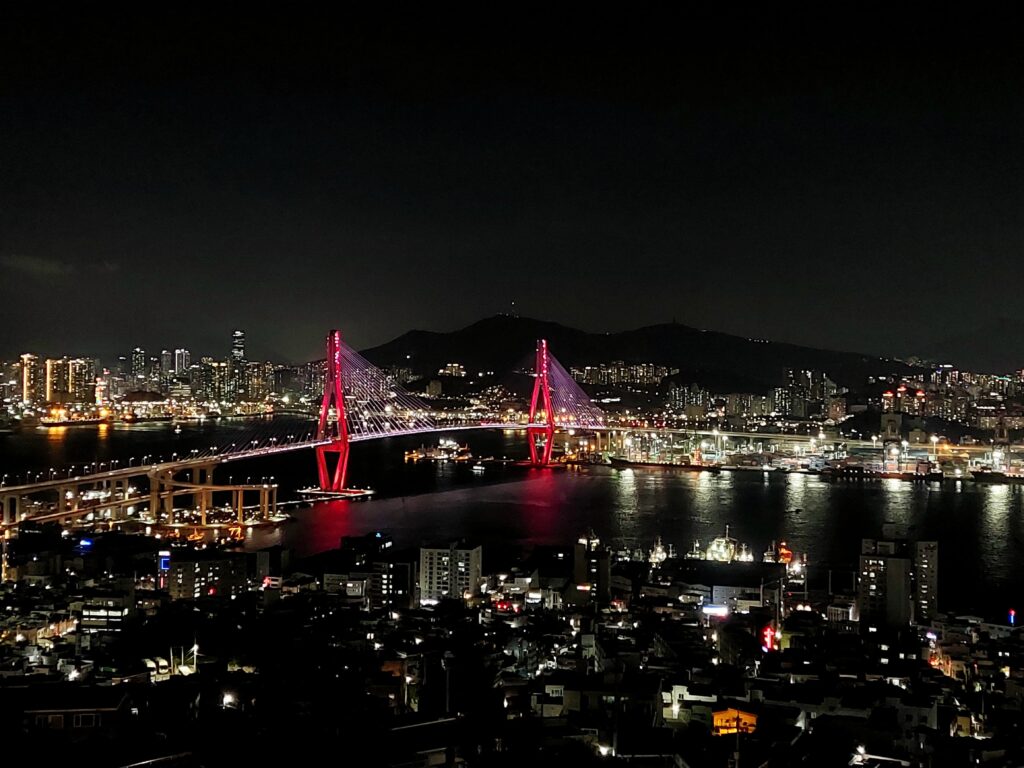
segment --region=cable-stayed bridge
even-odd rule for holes
[[[315,442],[321,490],[340,491],[344,490],[349,447],[352,442],[459,429],[526,428],[532,463],[538,467],[550,463],[556,429],[594,429],[604,427],[604,414],[590,400],[575,381],[550,353],[546,340],[538,340],[534,368],[534,385],[526,423],[502,421],[456,422],[437,423],[427,403],[403,390],[384,373],[343,342],[339,331],[328,334],[325,385]]]
[[[0,487],[1,524],[8,527],[28,518],[71,523],[102,510],[113,521],[135,514],[153,524],[177,524],[175,498],[188,497],[199,516],[199,525],[207,524],[207,513],[213,510],[213,495],[231,493],[231,510],[237,510],[237,522],[268,519],[276,509],[277,486],[273,484],[214,484],[213,469],[225,463],[314,448],[321,493],[344,497],[349,453],[352,443],[454,430],[517,429],[526,432],[532,465],[540,467],[550,463],[557,430],[604,430],[605,417],[551,353],[545,340],[537,341],[533,375],[534,381],[529,411],[526,420],[471,420],[460,416],[438,415],[425,401],[405,391],[398,383],[342,341],[339,330],[328,333],[323,397],[315,431],[297,435],[293,426],[261,421],[227,443],[152,462],[150,456],[142,456],[138,466],[115,466],[118,462],[86,465],[93,470],[74,475],[55,470],[37,482]],[[28,499],[47,492],[56,493],[57,502],[42,511]],[[80,502],[86,489],[96,492],[100,500],[95,511]],[[133,480],[144,480],[149,489],[148,500],[135,492]],[[245,504],[257,498],[258,504]]]

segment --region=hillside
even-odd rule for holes
[[[1021,368],[1020,340],[1024,334],[1024,323],[1014,318],[999,317],[981,326],[965,329],[953,323],[944,330],[942,338],[924,348],[923,356],[940,363],[954,362],[964,370],[987,372],[1010,372]]]
[[[679,379],[721,389],[764,390],[781,383],[786,368],[822,369],[839,384],[854,387],[861,386],[867,376],[891,373],[907,374],[915,370],[901,362],[867,355],[818,349],[783,343],[761,341],[675,324],[664,324],[608,334],[593,334],[547,321],[498,314],[450,333],[413,330],[387,343],[362,352],[371,361],[380,366],[406,365],[419,375],[430,376],[448,362],[461,362],[469,372],[488,370],[503,375],[516,368],[532,365],[532,356],[537,338],[546,338],[554,355],[566,368],[616,360],[656,363],[681,369]]]

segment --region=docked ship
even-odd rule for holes
[[[164,415],[140,415],[134,412],[128,412],[122,415],[121,420],[125,423],[131,424],[149,422],[168,422],[172,421],[174,417],[170,414]]]
[[[83,426],[95,425],[103,423],[108,423],[109,419],[97,418],[69,419],[52,419],[44,418],[40,419],[40,426],[49,428],[54,427]]]
[[[686,471],[720,473],[720,466],[698,463],[692,463],[688,460],[685,462],[667,462],[631,460],[613,456],[608,458],[611,466],[619,468],[642,468],[646,467],[663,468]]]
[[[983,483],[1008,484],[1024,484],[1024,473],[1017,471],[1008,471],[996,470],[988,468],[979,468],[971,471],[970,475],[974,481]]]
[[[730,536],[729,525],[725,525],[725,535],[714,538],[709,544],[702,557],[695,558],[725,563],[738,562],[753,562],[754,558],[752,553],[745,543],[738,542],[735,538]],[[695,553],[698,547],[695,541]],[[686,557],[692,557],[690,553]]]
[[[48,428],[55,427],[86,426],[102,424],[109,424],[111,420],[109,415],[90,417],[73,418],[61,413],[56,415],[41,417],[39,420],[39,426]]]
[[[793,552],[787,545],[786,541],[781,541],[777,544],[773,540],[763,555],[763,562],[768,563],[777,563],[788,564],[793,561]]]
[[[674,547],[671,544],[667,545],[663,544],[661,537],[657,536],[653,547],[650,551],[648,558],[649,563],[654,566],[660,565],[664,561],[675,557]]]
[[[424,446],[414,450],[405,452],[405,461],[416,461],[427,460],[444,462],[448,461],[463,462],[471,461],[473,457],[468,445],[460,445],[457,441],[442,437],[437,446],[428,448]]]

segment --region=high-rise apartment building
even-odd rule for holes
[[[587,588],[591,596],[602,602],[610,598],[610,554],[607,549],[603,547],[597,535],[591,530],[588,534],[579,537],[574,549],[573,574],[575,583],[578,589]]]
[[[933,541],[910,541],[899,526],[886,525],[883,529],[883,540],[863,539],[860,560],[857,603],[860,620],[870,625],[898,627],[913,623],[926,624],[937,614],[938,588],[938,543]]]
[[[612,361],[582,368],[573,367],[570,372],[574,379],[584,383],[600,385],[619,385],[626,384],[649,385],[657,385],[667,376],[678,373],[678,369],[672,369],[652,363],[627,363],[623,361]]]
[[[171,350],[163,349],[160,354],[160,362],[161,384],[167,386],[175,373],[175,363],[174,354]]]
[[[345,562],[337,573],[324,575],[325,590],[329,581],[339,586],[350,580],[362,583],[366,606],[371,609],[382,608],[411,608],[416,589],[414,577],[415,563],[395,559],[392,549],[393,541],[389,535],[375,532],[357,537],[342,537],[341,552]]]
[[[45,401],[49,403],[94,403],[96,387],[95,378],[95,360],[91,358],[77,358],[71,359],[64,357],[59,359],[52,358],[45,361]]]
[[[34,354],[26,353],[21,356],[21,400],[24,405],[35,405],[43,402],[45,395],[44,380],[38,357]]]
[[[174,374],[180,376],[186,374],[191,363],[191,357],[189,349],[179,348],[174,351]]]
[[[2,361],[0,364],[0,399],[12,401],[21,399],[21,368],[19,362],[9,361]]]
[[[434,604],[443,599],[463,599],[478,593],[482,575],[482,550],[480,546],[469,548],[453,543],[446,547],[420,548],[419,597],[421,604]]]
[[[237,597],[247,589],[245,556],[243,553],[223,552],[182,551],[171,558],[167,583],[171,600],[199,598],[210,596]]]
[[[249,401],[261,401],[273,392],[275,387],[275,369],[273,364],[268,362],[256,362],[246,362],[242,368],[244,372],[244,378],[237,390],[238,394]]]
[[[131,368],[130,372],[133,379],[145,378],[148,374],[146,353],[143,348],[135,347],[131,354]]]
[[[231,353],[231,357],[233,361],[241,361],[245,360],[245,330],[235,329],[232,334]]]
[[[69,362],[69,382],[72,399],[74,403],[94,403],[96,399],[96,360],[92,358],[75,358]]]
[[[47,403],[67,402],[70,398],[69,393],[69,362],[67,358],[60,359],[46,359],[45,364],[45,399]]]
[[[938,544],[934,541],[919,541],[914,543],[914,567],[913,578],[915,623],[924,624],[930,622],[937,614],[938,578]]]
[[[203,357],[199,366],[192,366],[191,371],[195,372],[195,377],[190,374],[192,393],[196,396],[212,401],[224,401],[228,395],[231,382],[231,364],[227,361],[220,361],[207,357]]]

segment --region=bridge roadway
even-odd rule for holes
[[[266,446],[227,453],[204,454],[179,460],[126,467],[83,475],[60,477],[17,485],[0,485],[0,495],[33,493],[85,484],[147,476],[154,472],[180,471],[193,467],[199,467],[273,455],[329,444],[331,440],[308,440]],[[559,431],[593,432],[613,435],[631,433],[692,436],[732,439],[754,442],[803,443],[819,442],[819,436],[781,433],[726,431],[677,427],[655,427],[636,425],[613,424],[598,426],[577,427],[557,425]],[[499,429],[513,431],[525,431],[528,427],[546,428],[546,423],[528,424],[498,422],[490,423],[437,426],[431,429],[398,430],[384,434],[364,434],[353,432],[349,434],[349,443],[438,433]],[[839,443],[851,448],[881,449],[881,441],[863,440],[825,435],[824,443]],[[952,446],[956,452],[976,453],[990,451],[991,445],[980,444],[972,446]],[[931,450],[931,444],[916,444],[913,446]]]
[[[259,492],[268,486],[256,485],[214,485],[212,481],[213,468],[225,463],[280,454],[330,444],[331,440],[306,440],[286,443],[276,443],[228,453],[208,453],[172,461],[126,467],[88,474],[53,478],[33,483],[0,487],[0,526],[12,525],[22,518],[20,511],[22,497],[56,491],[61,498],[70,491],[76,498],[83,489],[113,489],[110,500],[102,502],[101,509],[120,508],[145,503],[145,495],[128,496],[129,480],[144,477],[152,489],[155,483],[159,490],[151,498],[150,506],[158,505],[174,520],[173,498],[178,495],[190,495],[200,498],[204,514],[212,492],[234,492],[233,507],[238,508],[240,521],[245,492]],[[560,432],[606,434],[609,447],[630,434],[676,435],[748,442],[799,443],[809,444],[820,439],[815,435],[728,431],[674,427],[657,427],[621,424],[577,427],[556,424]],[[547,423],[531,424],[496,422],[492,423],[458,424],[390,431],[385,434],[350,432],[349,443],[438,433],[501,429],[522,432],[531,427],[546,429]],[[849,448],[880,450],[883,442],[826,436],[822,443],[840,443]],[[190,470],[196,478],[196,472],[207,471],[207,482],[199,483],[176,479],[175,475]],[[39,520],[67,518],[70,513],[81,514],[83,508],[67,511],[56,511],[32,517]],[[976,453],[991,450],[989,445],[953,446],[956,452]],[[935,450],[930,444],[917,444],[918,449]],[[261,505],[266,507],[268,501],[261,495]],[[598,436],[598,450],[602,450]]]

